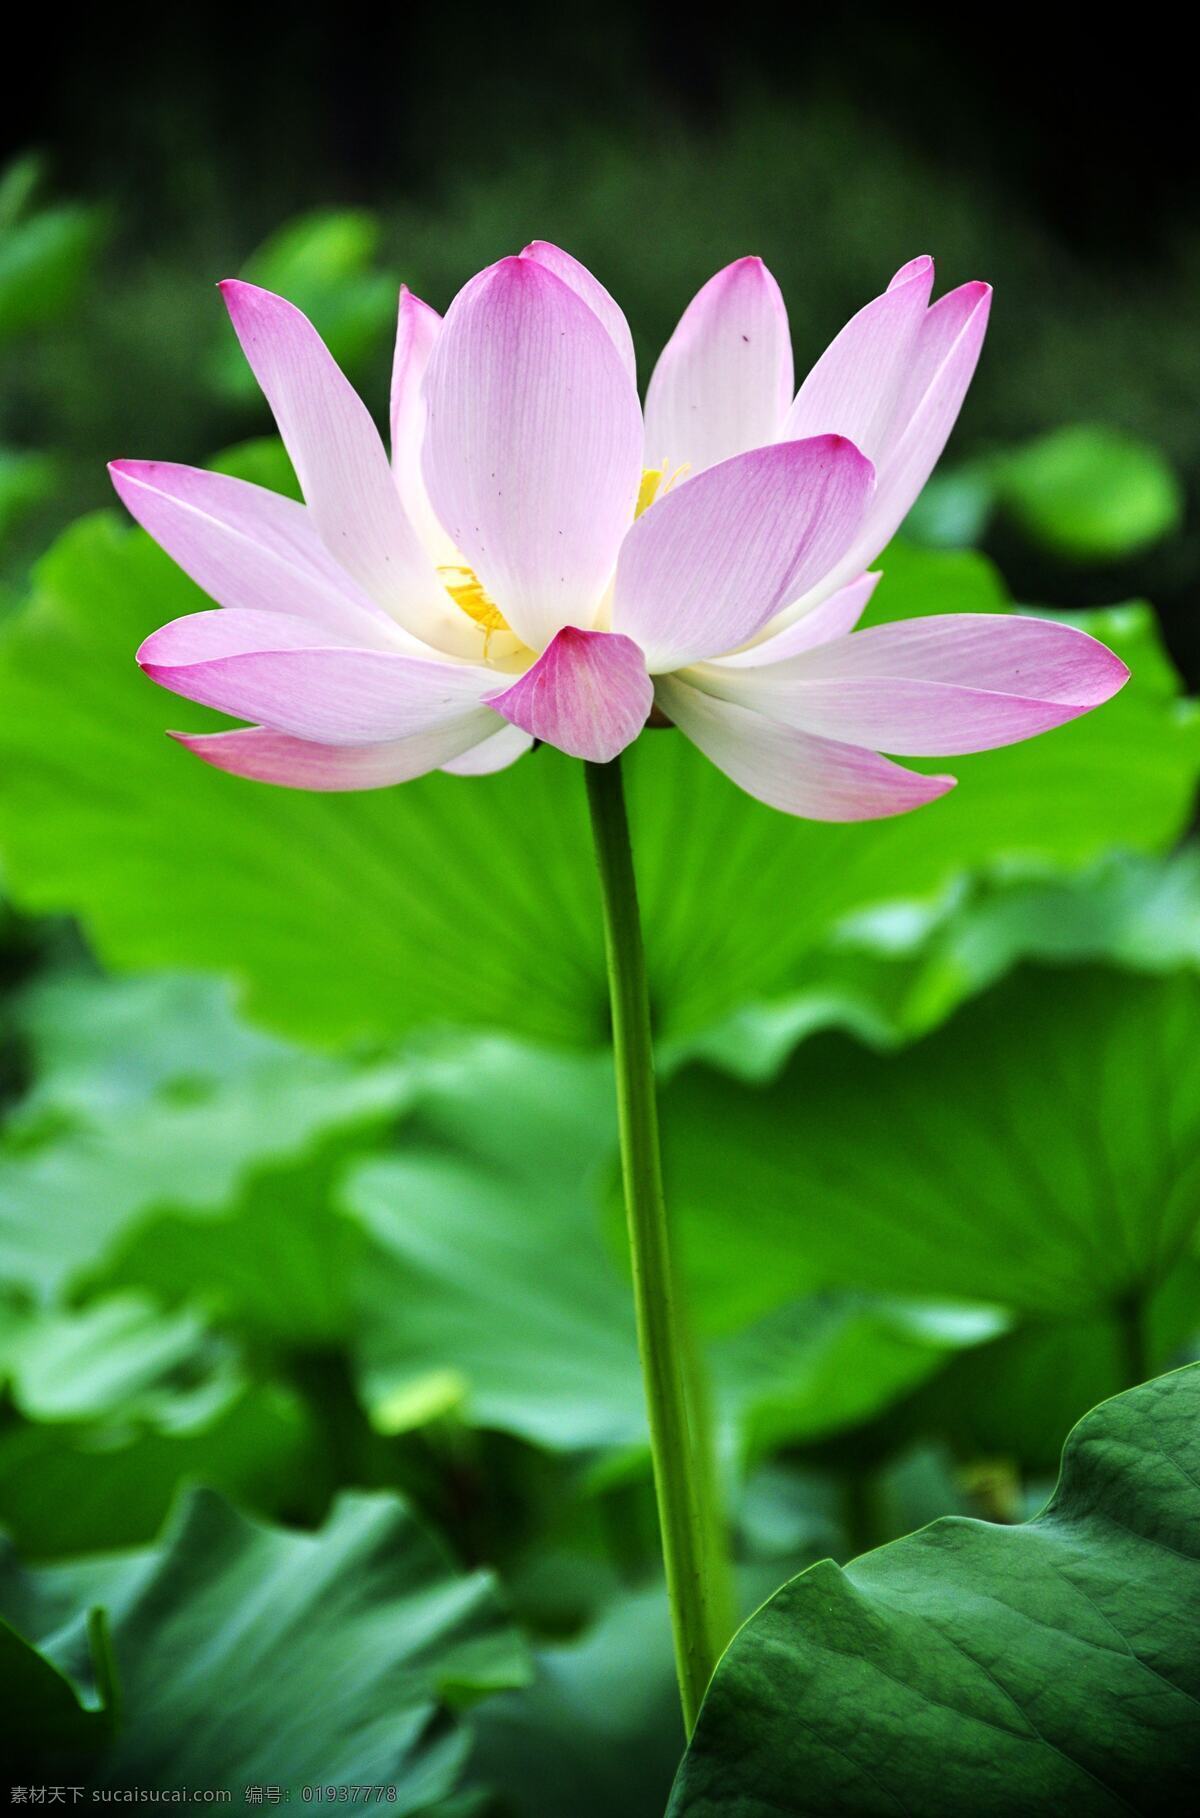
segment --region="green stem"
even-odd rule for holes
[[[718,1656],[728,1638],[730,1601],[709,1446],[699,1437],[697,1395],[688,1391],[688,1332],[671,1255],[662,1177],[648,990],[633,863],[619,759],[604,765],[586,764],[588,796],[601,883],[609,975],[620,1138],[638,1336],[649,1422],[658,1510],[684,1723],[689,1737]]]
[[[681,1329],[681,1363],[700,1494],[700,1516],[704,1532],[708,1617],[715,1659],[719,1657],[738,1625],[729,1555],[729,1538],[719,1486],[719,1471],[715,1438],[716,1428],[704,1353],[696,1334],[683,1285],[675,1275],[675,1303]]]

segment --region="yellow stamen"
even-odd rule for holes
[[[496,632],[511,632],[511,628],[499,609],[486,593],[474,570],[466,565],[439,565],[438,572],[447,591],[458,606],[484,633],[483,658],[489,657],[491,639]],[[463,577],[456,581],[446,578],[451,576]]]
[[[447,592],[464,613],[487,633],[511,629],[496,605],[489,597],[472,569],[465,565],[441,565],[438,570]],[[461,580],[453,581],[445,577],[462,576]]]
[[[690,464],[684,464],[673,471],[665,461],[659,468],[643,470],[635,510],[635,517],[640,517],[655,501],[659,496],[664,495],[690,470]]]
[[[643,469],[635,510],[635,517],[640,517],[656,498],[663,476],[664,469]]]

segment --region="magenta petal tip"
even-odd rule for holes
[[[263,287],[240,278],[228,278],[220,281],[217,287],[231,315],[244,306],[252,307],[261,302],[280,310],[289,316],[301,316],[301,312],[285,298],[280,297]]]
[[[892,291],[916,278],[932,277],[936,268],[931,254],[921,254],[908,261],[897,270],[890,283],[888,289]]]
[[[615,633],[590,631],[568,626],[559,632],[533,666],[504,691],[484,698],[488,706],[530,735],[580,759],[608,763],[641,733],[653,705],[653,688],[641,650],[631,638]]]
[[[123,482],[135,480],[154,467],[156,463],[136,460],[132,458],[122,457],[110,461],[106,464],[108,475],[119,495],[124,499]]]

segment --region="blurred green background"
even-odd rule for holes
[[[885,561],[877,616],[1011,608],[1068,612],[1122,652],[1134,679],[1109,709],[1024,748],[962,760],[955,796],[905,821],[848,829],[793,824],[747,801],[670,733],[631,754],[632,805],[662,1056],[668,1178],[702,1340],[745,1609],[816,1557],[848,1558],[948,1511],[1015,1522],[1040,1505],[1071,1423],[1109,1393],[1195,1355],[1200,1334],[1200,856],[1190,840],[1200,749],[1197,721],[1200,222],[1171,104],[1184,79],[1137,43],[1031,56],[1027,39],[979,49],[859,8],[851,21],[701,23],[591,4],[541,13],[238,21],[236,35],[135,10],[82,22],[49,87],[14,95],[0,194],[0,868],[4,1004],[0,1069],[0,1521],[11,1537],[0,1597],[18,1639],[0,1664],[42,1760],[121,1785],[396,1780],[413,1810],[545,1815],[660,1812],[680,1749],[615,1181],[603,967],[578,768],[545,749],[501,777],[327,800],[256,788],[203,771],[161,736],[183,714],[133,670],[139,637],[202,600],[111,504],[103,463],[118,455],[188,460],[292,484],[212,285],[241,272],[303,305],[381,417],[399,281],[441,308],[475,268],[540,236],[587,260],[628,311],[644,377],[692,291],[729,258],[761,252],[785,289],[800,371],[907,257],[932,251],[943,287],[986,276],[998,295],[981,369],[940,471]],[[84,1630],[93,1606],[107,1607],[125,1716],[115,1742],[102,1715],[106,1653]],[[254,1661],[244,1657],[243,1610],[257,1585],[273,1586]],[[356,1665],[348,1695],[329,1696],[330,1662]]]

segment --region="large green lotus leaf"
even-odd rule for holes
[[[0,1612],[14,1630],[39,1642],[64,1630],[72,1633],[76,1651],[79,1639],[73,1632],[80,1614],[103,1607],[107,1611],[119,1607],[154,1567],[155,1547],[88,1554],[75,1558],[30,1566],[8,1536],[0,1539]],[[85,1706],[103,1679],[98,1667],[95,1631],[91,1637],[92,1669],[80,1682],[89,1688],[85,1695]]]
[[[785,1306],[713,1347],[717,1412],[732,1440],[750,1457],[766,1454],[788,1443],[813,1444],[877,1416],[911,1388],[939,1377],[939,1365],[961,1354],[972,1355],[978,1345],[1003,1330],[1006,1322],[995,1310],[952,1307],[836,1293]]]
[[[894,1029],[911,1036],[935,1027],[962,1001],[1000,978],[1022,959],[1073,964],[1092,959],[1147,973],[1200,969],[1200,851],[1193,844],[1164,861],[1118,855],[1076,877],[1030,881],[1014,886],[985,888],[919,941],[887,991],[876,968],[871,980],[876,1002],[887,1001]]]
[[[1108,805],[1123,823],[1128,790],[1144,797],[1147,749],[1138,738],[1119,761],[1130,769],[1100,781],[1116,751],[1122,728],[1102,711],[1048,737],[1005,751],[952,760],[961,785],[941,805],[943,820],[921,813],[856,827],[830,827],[783,818],[730,789],[709,765],[689,774],[692,758],[682,741],[661,738],[678,770],[656,776],[646,761],[658,748],[649,737],[635,751],[633,814],[652,983],[663,1035],[704,1027],[751,998],[774,997],[830,933],[870,909],[944,901],[953,883],[973,873],[993,876],[1075,869],[1115,846],[1158,850],[1166,842],[1112,821],[1106,838],[1092,842],[1097,806],[1092,787],[1113,791]],[[1119,696],[1120,711],[1171,717],[1177,753],[1195,741],[1193,709],[1174,698],[1174,683],[1148,612],[1128,606],[1088,617],[1088,628],[1120,649],[1139,680]],[[919,555],[892,547],[888,556],[905,611],[897,616],[989,604],[976,557]],[[889,617],[885,579],[876,618]],[[1177,805],[1190,804],[1191,783],[1185,783]],[[932,560],[948,569],[920,572]]]
[[[929,551],[901,541],[891,544],[878,564],[885,572],[886,581],[877,588],[863,616],[863,626],[945,612],[971,612],[1002,613],[1012,608],[1002,577],[993,564],[975,552],[961,548],[939,553],[931,567]]]
[[[469,1421],[564,1450],[645,1445],[645,1417],[622,1232],[610,1230],[605,1212],[615,1152],[613,1097],[608,1058],[554,1055],[495,1040],[426,1082],[399,1154],[361,1162],[348,1177],[342,1203],[369,1238],[351,1341],[357,1353],[363,1396],[379,1429],[401,1431],[420,1413],[454,1404]],[[781,1310],[744,1331],[741,1280],[733,1278],[729,1302],[710,1294],[704,1306],[716,1405],[725,1446],[741,1456],[790,1439],[813,1438],[864,1419],[937,1370],[957,1348],[984,1340],[997,1330],[994,1316],[839,1295]]]
[[[1089,1413],[1067,1440],[1058,1490],[1040,1517],[1015,1529],[951,1517],[860,1558],[843,1570],[826,1561],[785,1585],[740,1631],[719,1666],[671,1797],[670,1818],[826,1818],[907,1813],[913,1818],[992,1818],[1175,1812],[1191,1802],[1200,1735],[1200,1367],[1191,1367],[1120,1396]]]
[[[1065,1434],[1096,1400],[1115,1393],[1162,1370],[1200,1358],[1200,1261],[1189,1253],[1153,1292],[1083,1317],[1025,1323],[987,1344],[957,1353],[939,1375],[921,1386],[895,1420],[895,1436],[933,1431],[947,1438],[963,1460],[998,1460],[1047,1478],[1053,1475]]]
[[[6,554],[5,545],[11,531],[26,516],[52,495],[59,482],[59,468],[53,456],[44,452],[12,449],[0,445],[0,554]]]
[[[346,1345],[357,1356],[363,1394],[379,1431],[396,1433],[454,1408],[475,1423],[509,1431],[554,1448],[642,1445],[644,1417],[621,1232],[606,1233],[604,1214],[616,1140],[608,1059],[552,1055],[493,1038],[414,1069],[414,1109],[391,1151],[365,1159],[357,1136],[258,1174],[220,1215],[165,1214],[140,1221],[117,1237],[88,1276],[89,1291],[104,1296],[68,1316],[31,1315],[10,1341],[18,1404],[31,1416],[64,1418],[109,1413],[118,1390],[149,1412],[163,1392],[154,1368],[198,1348],[198,1314],[237,1340],[290,1353]],[[954,1351],[993,1335],[995,1318],[837,1294],[779,1311],[743,1332],[737,1304],[709,1311],[722,1431],[733,1454],[754,1454],[780,1438],[819,1437],[868,1417],[938,1369]]]
[[[364,1243],[362,1228],[338,1209],[335,1199],[349,1163],[363,1153],[363,1132],[352,1130],[331,1138],[313,1153],[257,1171],[218,1215],[167,1213],[140,1220],[122,1231],[108,1248],[102,1263],[89,1273],[89,1288],[119,1291],[134,1289],[167,1308],[199,1310],[214,1325],[270,1347],[314,1352],[345,1343],[355,1332]]]
[[[1153,445],[1110,425],[1078,425],[1059,428],[1019,447],[978,456],[964,465],[933,476],[905,525],[906,535],[933,546],[960,548],[978,543],[996,509],[1002,509],[1028,539],[1067,561],[1086,564],[1124,562],[1178,528],[1184,505],[1184,490],[1168,459]]]
[[[305,1534],[259,1525],[204,1491],[193,1493],[179,1510],[161,1547],[130,1564],[120,1559],[84,1578],[88,1600],[108,1606],[123,1710],[119,1733],[95,1774],[95,1785],[159,1790],[189,1786],[228,1789],[240,1810],[248,1787],[321,1785],[398,1786],[392,1812],[423,1812],[454,1790],[470,1740],[444,1709],[526,1679],[525,1655],[487,1573],[462,1574],[404,1504],[393,1496],[344,1496],[318,1534]],[[62,1623],[60,1614],[51,1631],[31,1634],[49,1661],[86,1687],[89,1673],[81,1618]],[[53,1570],[45,1598],[9,1565],[6,1597],[29,1622],[40,1606],[60,1613],[63,1590]]]
[[[360,1143],[378,1132],[403,1108],[411,1091],[410,1070],[400,1063],[358,1065],[316,1056],[242,1026],[232,1012],[228,992],[210,979],[168,978],[116,981],[61,976],[36,989],[17,1010],[15,1021],[29,1043],[35,1083],[13,1112],[0,1145],[0,1275],[44,1296],[97,1267],[109,1247],[153,1213],[173,1208],[192,1215],[217,1213],[242,1189],[250,1176],[285,1159],[295,1165],[314,1158],[324,1144],[357,1131]]]
[[[413,1021],[463,1021],[553,1040],[594,1041],[607,1027],[603,961],[580,766],[546,749],[490,780],[433,777],[399,789],[330,799],[253,785],[208,771],[162,735],[168,725],[217,726],[216,716],[166,697],[136,672],[132,652],[148,630],[207,602],[145,537],[103,516],[76,525],[40,565],[35,600],[8,628],[0,663],[0,833],[12,895],[27,908],[78,912],[104,958],[119,967],[180,965],[235,975],[255,1016],[305,1038],[389,1037]],[[647,733],[630,755],[634,824],[655,1001],[665,1036],[700,1027],[746,999],[783,989],[800,958],[847,914],[879,902],[935,897],[958,874],[1022,864],[1075,868],[1116,844],[1157,851],[1170,841],[1188,813],[1199,743],[1145,611],[1121,608],[1088,621],[1129,660],[1136,679],[1105,710],[1021,748],[955,761],[961,788],[922,813],[864,828],[801,824],[750,801],[673,732]],[[908,611],[995,603],[993,580],[977,556],[890,554],[892,587]]]
[[[1071,877],[993,879],[947,891],[942,899],[923,905],[887,906],[849,918],[829,941],[804,959],[789,990],[770,1002],[744,1005],[720,1023],[664,1051],[667,1062],[704,1059],[752,1082],[770,1080],[803,1039],[823,1028],[841,1027],[878,1049],[896,1046],[934,1028],[964,1002],[1026,959],[1074,964],[1090,960],[1150,973],[1200,969],[1200,850],[1193,843],[1165,860],[1117,853]]]
[[[37,205],[36,197],[43,175],[40,159],[28,156],[8,166],[0,176],[0,346],[54,323],[71,310],[84,290],[106,224],[103,209],[74,204]]]
[[[12,1748],[12,1779],[19,1770],[30,1778],[38,1776],[44,1803],[46,1782],[78,1784],[103,1752],[112,1731],[106,1710],[82,1704],[70,1682],[8,1623],[0,1620],[0,1704],[6,1748]],[[12,1787],[12,1803],[18,1803],[18,1788]]]
[[[934,974],[954,970],[970,978],[973,985],[989,982],[1023,956],[1057,960],[1103,959],[1132,970],[1158,972],[1200,968],[1200,848],[1194,842],[1163,861],[1129,856],[1115,857],[1074,878],[1042,881],[981,893],[965,912],[950,917],[933,943],[934,953],[925,955],[925,970]]]
[[[665,1590],[655,1587],[628,1594],[609,1604],[578,1640],[536,1649],[532,1684],[486,1701],[475,1720],[476,1747],[472,1760],[473,1776],[495,1791],[508,1818],[661,1818],[683,1744]]]
[[[1184,489],[1166,458],[1156,447],[1109,425],[1073,425],[1056,430],[992,462],[990,472],[998,499],[1029,537],[1067,559],[1085,563],[1124,560],[1178,528],[1183,513]]]
[[[615,1144],[615,1105],[608,1057],[547,1054],[497,1040],[460,1066],[448,1064],[409,1124],[403,1153],[365,1161],[350,1175],[342,1196],[346,1210],[371,1240],[362,1268],[362,1304],[354,1337],[365,1400],[381,1430],[397,1430],[410,1422],[414,1393],[431,1380],[457,1396],[467,1418],[561,1449],[642,1443],[644,1420],[630,1290],[603,1230],[600,1187]]]
[[[1169,1272],[1194,1235],[1200,1184],[1200,982],[1190,973],[1156,980],[1086,968],[1054,972],[1030,968],[1014,975],[923,1040],[893,1056],[875,1054],[839,1033],[806,1042],[772,1086],[757,1090],[698,1066],[679,1074],[663,1095],[668,1196],[679,1209],[683,1247],[702,1296],[726,1306],[739,1296],[743,1315],[829,1285],[996,1303],[1033,1314],[1071,1317],[1146,1293]]]
[[[116,1410],[108,1417],[10,1422],[0,1434],[0,1522],[28,1556],[49,1557],[144,1544],[158,1532],[182,1482],[201,1481],[264,1513],[316,1518],[331,1490],[329,1465],[316,1441],[311,1415],[296,1394],[274,1384],[252,1385],[234,1378],[200,1385],[192,1394],[180,1393],[153,1419]]]
[[[179,1401],[181,1384],[189,1395],[203,1384],[219,1382],[228,1360],[195,1314],[184,1310],[165,1314],[146,1297],[129,1293],[98,1299],[85,1307],[54,1310],[12,1309],[0,1330],[0,1371],[20,1412],[32,1420],[82,1420],[118,1413],[152,1418],[172,1413]]]

